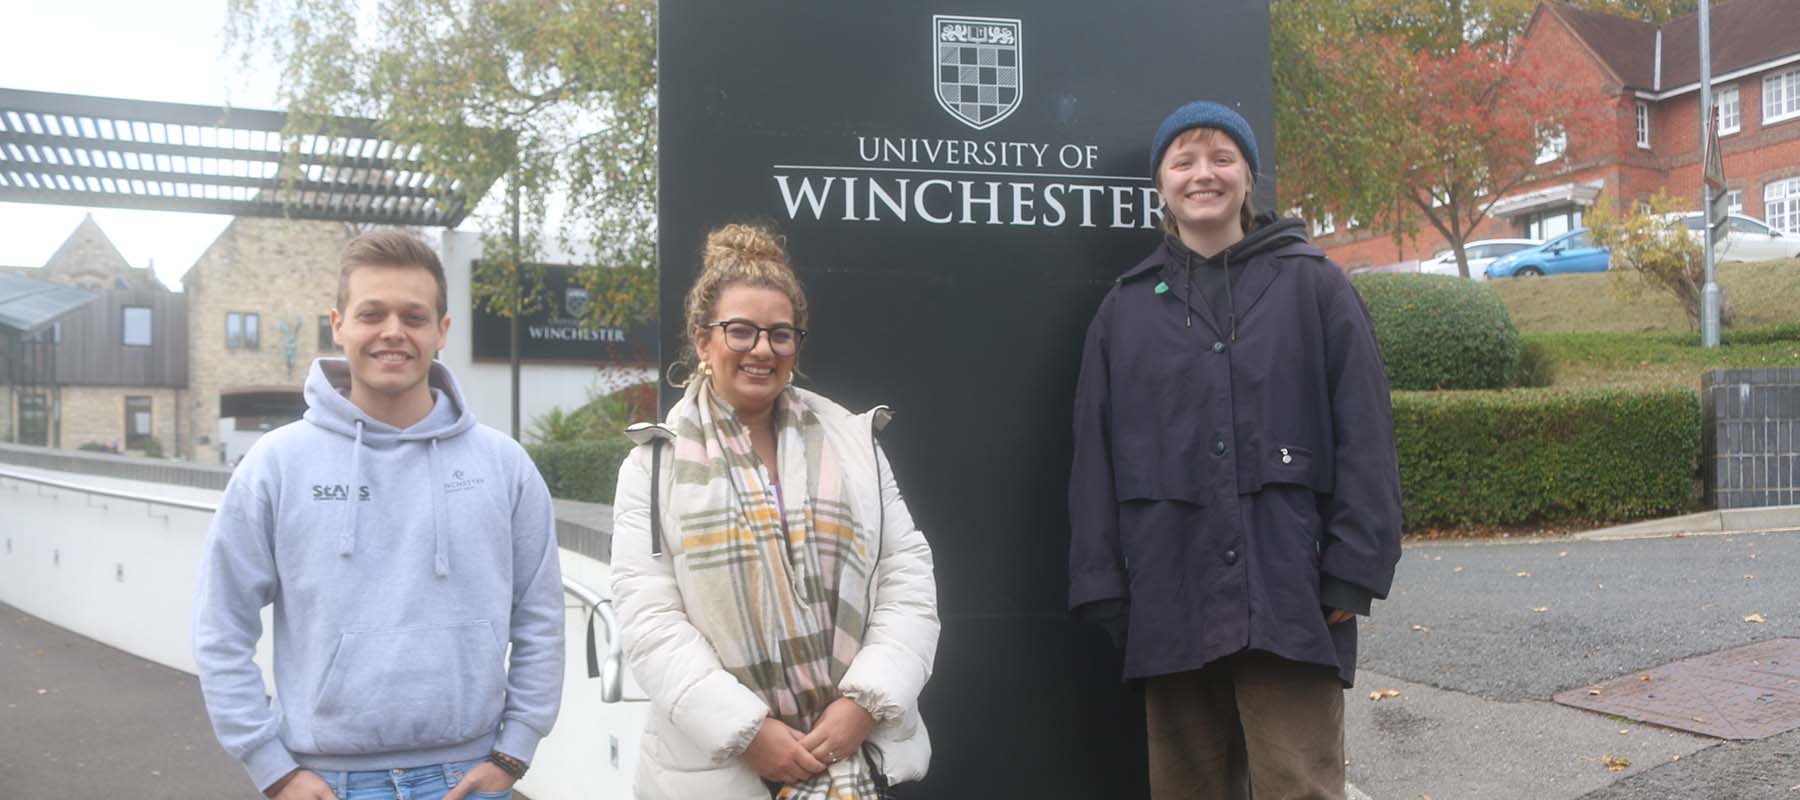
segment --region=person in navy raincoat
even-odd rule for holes
[[[1388,593],[1400,551],[1400,496],[1389,389],[1371,318],[1343,271],[1307,240],[1302,221],[1254,214],[1251,199],[1259,156],[1254,134],[1241,115],[1217,103],[1197,101],[1175,110],[1157,131],[1149,156],[1165,204],[1166,237],[1147,258],[1123,273],[1101,303],[1087,334],[1074,408],[1074,454],[1071,478],[1070,607],[1077,615],[1102,622],[1124,645],[1124,678],[1145,686],[1153,798],[1248,798],[1340,798],[1343,793],[1343,689],[1353,684],[1356,656],[1356,617]]]

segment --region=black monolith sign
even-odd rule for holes
[[[1206,96],[1234,105],[1251,121],[1263,146],[1259,207],[1271,207],[1274,180],[1268,8],[1264,0],[1094,3],[1087,0],[964,0],[947,4],[664,0],[660,14],[660,347],[665,366],[680,352],[683,295],[695,276],[706,230],[730,221],[761,221],[781,230],[812,302],[811,334],[799,362],[809,385],[856,411],[884,402],[897,412],[883,439],[914,516],[934,547],[944,628],[935,671],[922,702],[935,749],[931,775],[907,797],[1129,798],[1146,796],[1141,696],[1119,682],[1119,659],[1103,632],[1071,620],[1065,612],[1071,396],[1086,325],[1113,278],[1142,258],[1157,240],[1161,204],[1149,180],[1148,143],[1164,115],[1185,101]]]

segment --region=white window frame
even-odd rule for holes
[[[1763,124],[1770,124],[1800,117],[1800,69],[1793,69],[1766,76],[1763,80]]]
[[[1545,136],[1535,160],[1535,165],[1544,165],[1560,159],[1567,153],[1568,137],[1565,131],[1558,130],[1553,134]]]
[[[1741,129],[1741,98],[1739,87],[1735,84],[1716,88],[1714,95],[1714,108],[1718,126],[1718,135],[1723,136],[1738,133]]]
[[[150,306],[122,306],[121,311],[121,345],[128,347],[151,347],[154,343],[154,312]]]
[[[1334,215],[1327,211],[1320,219],[1312,224],[1313,237],[1319,237],[1333,234],[1337,231]]]
[[[1728,214],[1743,215],[1743,190],[1728,190],[1725,194],[1728,207]]]
[[[1641,149],[1651,149],[1650,113],[1648,103],[1640,100],[1635,103],[1635,120],[1636,146]]]
[[[1765,186],[1763,219],[1773,229],[1789,235],[1800,235],[1800,177],[1771,182]]]

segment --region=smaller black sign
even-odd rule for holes
[[[521,358],[527,362],[576,363],[600,365],[653,365],[656,361],[656,330],[653,322],[643,322],[621,327],[595,326],[584,319],[590,300],[589,292],[577,281],[578,267],[547,265],[544,269],[544,287],[539,309],[521,319]],[[509,356],[509,319],[481,308],[477,305],[472,311],[472,353],[475,360],[507,360]]]

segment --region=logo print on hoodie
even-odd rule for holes
[[[458,469],[452,473],[453,480],[444,484],[444,490],[446,494],[474,489],[484,484],[484,479],[480,477],[466,477],[464,470]]]
[[[314,484],[312,488],[312,500],[317,501],[347,501],[349,496],[349,487],[343,484],[325,485]],[[370,486],[364,485],[359,488],[358,501],[369,501],[371,497]]]

